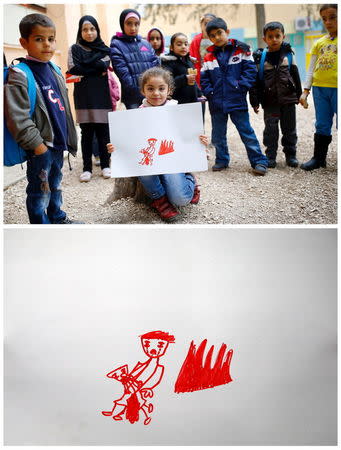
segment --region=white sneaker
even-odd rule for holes
[[[88,182],[90,181],[92,176],[91,172],[87,171],[83,172],[80,176],[80,181],[83,182]]]
[[[102,174],[103,178],[107,179],[110,178],[111,178],[111,172],[110,168],[105,168],[103,169],[102,170]]]

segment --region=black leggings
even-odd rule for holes
[[[107,150],[106,144],[110,142],[109,127],[107,123],[80,123],[81,133],[81,142],[83,162],[83,171],[87,171],[92,172],[92,163],[93,145],[94,135],[97,138],[101,169],[110,167],[110,155]]]

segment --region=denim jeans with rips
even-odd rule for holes
[[[195,179],[193,175],[189,173],[180,173],[176,174],[168,174],[144,176],[138,177],[149,197],[150,197],[154,200],[166,195],[171,203],[176,206],[184,206],[190,203],[193,197],[195,183]]]
[[[38,155],[29,152],[27,163],[27,174],[28,184],[26,190],[27,195],[26,204],[30,222],[32,224],[57,224],[63,221],[67,214],[61,210],[62,200],[62,192],[60,188],[60,184],[62,179],[63,156],[63,151],[48,148],[45,153]]]
[[[268,159],[262,152],[257,138],[253,129],[250,124],[249,118],[249,114],[247,110],[236,110],[228,113],[218,112],[214,112],[211,114],[212,124],[212,143],[216,150],[216,164],[219,164],[228,167],[230,159],[227,142],[227,126],[228,118],[230,118],[236,127],[243,143],[244,143],[250,163],[253,168],[258,164],[268,167]]]

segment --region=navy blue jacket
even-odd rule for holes
[[[257,74],[257,70],[250,49],[248,45],[239,41],[230,38],[227,44],[224,48],[213,46],[208,47],[201,73],[201,87],[204,94],[208,100],[211,113],[218,112],[228,113],[237,110],[247,110],[248,106],[246,98],[247,92],[254,84]]]
[[[121,83],[122,101],[126,104],[141,103],[143,98],[139,88],[139,76],[146,70],[154,66],[159,65],[159,60],[149,42],[143,39],[138,35],[134,37],[128,36],[122,33],[117,33],[112,38],[110,46],[111,50],[110,56],[113,68]]]

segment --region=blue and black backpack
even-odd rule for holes
[[[17,164],[21,164],[26,161],[27,157],[26,151],[20,147],[18,143],[14,139],[12,135],[9,131],[7,127],[5,119],[4,118],[3,149],[3,162],[5,166],[13,166]],[[28,84],[28,94],[30,102],[30,116],[32,117],[35,109],[36,101],[36,84],[34,76],[31,70],[28,65],[21,61],[20,63],[14,66],[25,72],[27,78]],[[8,78],[9,68],[13,66],[8,67],[4,67],[4,77],[3,81],[6,85]],[[49,62],[52,68],[59,74],[62,74],[58,66],[51,62]]]

